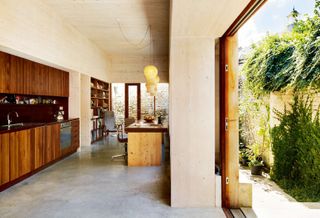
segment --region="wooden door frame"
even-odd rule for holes
[[[141,84],[139,83],[125,83],[125,118],[128,118],[129,116],[129,86],[136,86],[137,88],[137,120],[140,120],[141,118]]]
[[[227,98],[233,95],[233,93],[226,92],[226,74],[228,70],[226,66],[227,61],[225,57],[233,56],[227,52],[227,39],[234,36],[244,23],[256,13],[264,4],[268,0],[251,0],[246,7],[228,29],[225,33],[220,39],[220,102],[220,149],[221,167],[222,203],[222,207],[227,208],[235,208],[239,207],[239,202],[235,199],[232,204],[228,195],[227,197],[227,186],[226,182],[227,178],[226,174],[228,162],[226,161],[231,159],[228,155],[228,151],[229,147],[226,143],[226,121],[225,123],[226,115],[226,106]],[[233,185],[237,186],[239,183],[239,181],[229,181],[229,183],[238,183]],[[231,198],[238,198],[238,193],[234,193]],[[234,160],[236,161],[232,164],[238,164],[238,160]]]

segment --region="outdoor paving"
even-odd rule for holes
[[[284,192],[276,183],[269,179],[268,174],[263,174],[263,176],[251,176],[250,169],[245,168],[241,168],[239,175],[240,182],[248,182],[253,184],[253,203],[252,207],[257,217],[266,218],[286,217],[295,218],[295,217],[302,218],[308,217],[309,218],[320,218],[320,202],[312,203],[297,202],[296,200]]]

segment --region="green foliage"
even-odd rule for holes
[[[245,86],[252,90],[258,96],[275,91],[279,91],[291,88],[297,90],[301,90],[307,88],[320,89],[320,17],[316,15],[313,17],[306,17],[303,19],[296,18],[292,31],[290,32],[279,35],[268,35],[260,42],[252,46],[252,51],[248,56],[246,61],[242,69],[242,74],[244,74],[246,78]],[[315,12],[320,13],[320,1],[316,0],[316,5]]]
[[[251,149],[247,148],[241,148],[239,151],[239,160],[241,164],[246,165],[248,164],[246,163],[248,163],[251,156],[252,156],[252,152]]]
[[[249,164],[249,167],[258,166],[264,166],[264,165],[262,160],[251,160]]]
[[[270,113],[269,98],[261,96],[259,97],[255,97],[251,90],[246,87],[241,87],[240,91],[239,118],[239,127],[240,141],[252,150],[252,154],[250,160],[256,160],[256,157],[266,157],[265,161],[268,166],[268,160],[271,143],[270,138]]]
[[[281,124],[273,128],[271,133],[272,139],[272,148],[274,155],[274,164],[272,170],[271,178],[274,180],[291,195],[300,201],[320,201],[320,126],[319,111],[315,114],[313,113],[312,102],[308,99],[304,100],[302,96],[295,95],[294,101],[291,105],[291,110],[286,109],[283,113],[276,111],[277,118]]]

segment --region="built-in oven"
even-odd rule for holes
[[[71,145],[71,122],[64,122],[60,124],[60,146],[61,150],[63,150],[70,147]]]

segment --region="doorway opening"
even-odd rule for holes
[[[319,65],[311,59],[306,58],[310,54],[303,52],[308,49],[308,43],[313,44],[318,35],[312,40],[312,36],[317,33],[319,17],[316,13],[319,9],[319,1],[311,1],[305,2],[285,1],[252,1],[245,10],[220,40],[221,54],[220,76],[221,94],[224,98],[220,102],[221,108],[221,128],[222,192],[223,206],[229,208],[239,208],[245,206],[252,206],[258,216],[272,216],[273,209],[288,211],[308,212],[306,207],[302,210],[306,203],[288,204],[303,198],[304,194],[298,196],[299,187],[295,182],[286,180],[285,171],[280,172],[280,168],[290,161],[298,161],[299,157],[289,158],[296,154],[291,152],[299,144],[299,150],[306,143],[296,143],[294,134],[284,131],[286,127],[294,130],[303,128],[284,123],[284,119],[291,119],[290,117],[308,116],[309,120],[302,125],[315,129],[315,136],[309,141],[316,141],[320,130],[315,127],[317,120],[316,115],[319,111],[317,100],[319,93],[319,86],[313,84],[314,79],[319,70],[315,71],[310,67],[312,62],[318,70]],[[300,174],[306,174],[304,169],[294,176],[294,180],[299,179]],[[282,138],[286,138],[292,144],[284,149],[285,142]],[[293,162],[287,166],[287,172],[293,172],[291,166],[295,164]],[[282,182],[288,182],[296,188],[293,192],[291,187]],[[318,50],[320,45],[316,45],[309,52]],[[298,58],[304,58],[303,67],[297,63],[301,63]],[[318,199],[310,193],[304,197]],[[295,113],[294,107],[299,108],[300,113]],[[250,175],[261,173],[261,168],[265,171],[260,175]],[[305,99],[314,99],[312,104]],[[309,77],[303,77],[306,71]],[[304,115],[301,110],[308,111]],[[306,34],[311,39],[305,38]],[[280,152],[285,152],[282,157]],[[241,164],[239,173],[239,163]]]
[[[134,117],[138,120],[143,119],[147,115],[152,115],[156,117],[161,116],[162,123],[168,124],[168,112],[169,108],[168,104],[169,100],[169,84],[165,83],[158,83],[158,91],[156,96],[151,96],[147,92],[146,88],[145,83],[134,83],[136,84],[128,83],[112,83],[112,110],[115,114],[117,124],[124,122],[124,118],[130,117]]]

